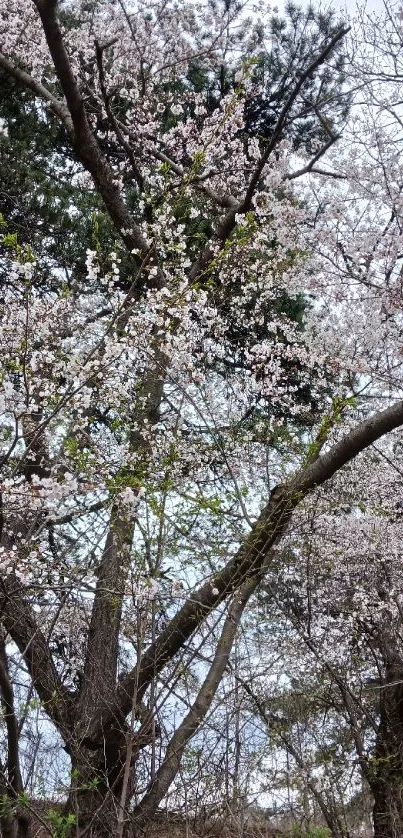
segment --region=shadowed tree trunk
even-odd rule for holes
[[[375,779],[371,786],[374,797],[373,820],[375,838],[400,838],[403,834],[403,663],[396,654],[392,653],[389,646],[385,683],[380,686],[380,721],[377,734],[374,765]]]

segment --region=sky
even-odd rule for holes
[[[367,0],[367,2],[358,2],[355,0],[332,0],[332,2],[325,4],[332,7],[340,9],[341,11],[346,10],[348,16],[352,16],[358,8],[365,8],[368,12],[381,11],[384,5],[383,0]]]

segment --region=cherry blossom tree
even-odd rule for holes
[[[285,620],[284,641],[289,674],[300,691],[309,697],[314,682],[317,686],[315,699],[332,717],[334,713],[348,741],[343,754],[337,741],[327,759],[328,770],[317,764],[322,750],[313,751],[314,715],[310,727],[311,743],[303,760],[290,720],[285,719],[283,736],[295,764],[307,775],[325,818],[330,825],[328,802],[334,793],[332,775],[344,759],[347,773],[359,769],[365,788],[370,789],[374,800],[374,835],[395,837],[402,833],[401,788],[402,764],[401,721],[403,667],[401,593],[401,499],[400,432],[378,443],[337,475],[324,491],[315,491],[298,509],[279,548],[279,559],[265,579],[272,610],[277,608]],[[323,318],[321,324],[323,345],[334,345],[334,328],[337,323],[338,365],[352,399],[352,411],[362,411],[364,399],[382,400],[388,392],[395,397],[400,390],[401,348],[401,160],[402,146],[400,97],[401,17],[397,8],[388,5],[382,22],[376,17],[362,20],[351,60],[357,83],[357,106],[344,136],[345,145],[332,151],[329,157],[335,177],[324,186],[313,181],[309,185],[319,204],[315,225],[318,270],[313,283],[322,283]],[[253,696],[270,721],[266,697],[261,705],[261,686]],[[290,632],[299,650],[292,659],[287,651]],[[351,834],[337,826],[332,828],[335,834]]]
[[[41,258],[4,225],[1,266],[2,276],[2,549],[0,609],[3,639],[0,677],[8,740],[8,765],[1,767],[4,834],[23,835],[26,828],[18,745],[19,718],[7,655],[8,639],[28,682],[26,705],[35,697],[60,736],[72,766],[63,824],[74,835],[140,835],[175,781],[187,746],[209,712],[225,672],[242,617],[268,574],[283,573],[277,552],[296,532],[314,498],[320,520],[331,493],[348,494],[379,476],[370,449],[403,424],[399,354],[398,241],[394,243],[396,216],[381,236],[378,229],[387,190],[354,155],[360,176],[347,181],[351,161],[329,156],[345,114],[335,106],[332,73],[338,71],[346,26],[335,23],[331,31],[321,29],[278,80],[288,94],[270,122],[262,137],[245,130],[253,102],[264,101],[265,77],[254,70],[274,33],[263,4],[248,18],[238,5],[151,4],[60,4],[52,0],[8,4],[0,23],[0,69],[36,98],[39,121],[48,111],[58,120],[75,164],[71,172],[74,187],[94,192],[116,233],[112,249],[103,251],[99,218],[93,218],[93,247],[87,250],[85,277],[70,264],[63,273],[54,254]],[[224,65],[234,73],[234,83],[210,110],[188,76],[198,61],[209,79]],[[320,127],[319,140],[293,146],[291,130],[307,117]],[[302,324],[290,316],[284,300],[309,299]],[[354,217],[355,248],[340,235]]]

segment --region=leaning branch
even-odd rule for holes
[[[16,66],[0,53],[0,68],[9,76],[25,87],[29,89],[38,97],[47,103],[52,111],[62,122],[71,138],[75,135],[73,125],[68,109],[63,102],[57,99],[47,88],[25,71]]]
[[[13,639],[24,659],[34,686],[37,693],[51,719],[55,722],[67,742],[71,731],[74,702],[74,696],[62,683],[55,666],[49,648],[47,640],[39,628],[23,587],[13,572],[6,577],[2,578],[0,584],[0,621]]]
[[[262,570],[269,551],[282,535],[291,517],[293,511],[312,490],[328,480],[345,465],[377,440],[403,424],[403,399],[395,404],[360,423],[327,452],[318,458],[309,466],[302,469],[288,482],[275,488],[254,526],[234,557],[209,581],[196,590],[142,657],[140,668],[129,673],[118,692],[119,707],[125,715],[130,711],[132,694],[135,685],[140,699],[151,681],[178,652],[211,611],[227,598],[249,578]]]

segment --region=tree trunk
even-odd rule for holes
[[[386,683],[381,686],[380,707],[380,722],[377,735],[374,765],[375,778],[371,785],[374,798],[373,818],[374,828],[374,838],[401,838],[403,834],[403,668],[401,664],[398,668],[395,664],[388,667]]]
[[[402,794],[403,788],[402,771],[392,770],[388,765],[378,766],[378,778],[374,788],[374,805],[373,812],[374,838],[400,838],[403,834],[403,803]]]
[[[106,742],[101,752],[83,748],[78,756],[72,758],[72,777],[70,793],[64,811],[64,815],[75,815],[75,823],[71,830],[71,836],[78,837],[85,833],[86,838],[106,838],[116,834],[120,799],[123,779],[125,756],[124,748],[119,747],[117,742]]]
[[[0,834],[1,838],[28,838],[29,834],[29,825],[30,817],[26,810],[21,807],[17,807],[17,811],[10,810],[10,814],[2,814],[0,818]]]

